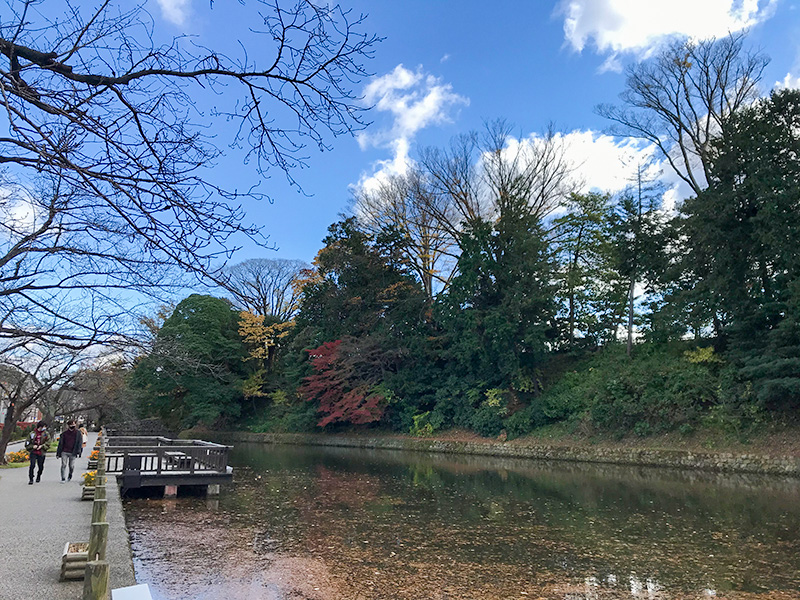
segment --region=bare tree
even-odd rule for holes
[[[424,210],[432,216],[441,228],[455,240],[460,239],[464,224],[487,216],[487,208],[481,204],[481,184],[479,164],[480,147],[478,136],[475,132],[456,136],[447,148],[428,147],[421,150],[419,158],[419,168],[427,180],[431,193],[424,197],[428,202]]]
[[[42,411],[57,416],[88,417],[100,423],[106,423],[109,419],[132,420],[133,406],[126,392],[125,378],[128,372],[128,366],[123,359],[111,357],[105,360],[96,360],[87,365],[82,366],[69,376],[69,380],[62,383],[56,391],[46,397],[44,404],[47,410]]]
[[[597,112],[615,123],[611,133],[641,138],[655,144],[674,170],[691,188],[695,194],[705,188],[713,158],[710,143],[712,137],[725,134],[728,115],[753,101],[759,95],[758,84],[769,60],[763,54],[746,51],[743,47],[745,33],[735,33],[723,38],[696,42],[685,40],[675,42],[651,60],[628,67],[626,89],[621,95],[623,106],[600,105]]]
[[[299,310],[300,288],[294,284],[302,271],[310,268],[309,264],[299,260],[273,259],[251,259],[227,268],[224,278],[225,287],[233,296],[236,304],[261,316],[271,316],[282,322],[291,319]]]
[[[60,413],[52,409],[59,405],[61,396],[69,390],[69,386],[79,369],[80,365],[92,360],[86,352],[67,349],[57,346],[29,344],[24,352],[10,353],[3,354],[2,371],[4,376],[0,378],[0,391],[8,402],[2,433],[0,437],[0,462],[4,461],[5,452],[15,425],[30,407],[35,406],[43,412],[45,419],[50,421]]]
[[[180,281],[170,275],[170,264],[162,257],[142,252],[137,242],[122,234],[124,227],[100,211],[95,199],[78,194],[76,190],[64,190],[62,181],[39,178],[39,188],[32,190],[0,178],[0,321],[0,355],[10,353],[31,343],[55,345],[77,350],[94,344],[100,339],[119,340],[135,331],[134,295],[147,296],[167,291]]]
[[[455,267],[455,241],[449,229],[450,220],[442,218],[448,208],[443,201],[446,197],[432,189],[424,174],[418,168],[410,168],[405,174],[388,178],[373,189],[357,191],[354,198],[355,211],[364,228],[374,235],[393,227],[405,237],[405,249],[409,264],[421,281],[428,299],[433,300],[435,294],[448,286]]]
[[[491,218],[513,206],[520,207],[540,221],[545,219],[576,190],[573,176],[574,166],[568,158],[564,140],[550,125],[542,136],[532,136],[528,139],[513,136],[511,126],[503,120],[497,120],[486,124],[483,134],[473,133],[455,138],[448,149],[426,149],[421,152],[420,168],[431,185],[432,193],[425,196],[432,200],[427,210],[437,221],[440,227],[458,241],[461,236],[465,224],[480,218]]]
[[[402,175],[385,179],[374,188],[359,190],[355,196],[355,211],[362,223],[374,234],[391,226],[407,236],[406,250],[408,262],[419,276],[429,299],[438,291],[446,288],[454,274],[462,238],[467,225],[481,219],[490,219],[508,210],[521,210],[543,222],[576,189],[572,163],[568,158],[563,138],[550,126],[542,136],[532,136],[528,139],[515,138],[507,122],[498,120],[486,124],[483,135],[475,132],[455,137],[447,148],[428,147],[422,150],[417,162]]]
[[[120,291],[153,294],[175,282],[171,267],[216,279],[236,239],[242,236],[264,243],[259,228],[246,223],[239,202],[245,197],[260,197],[258,190],[237,191],[220,184],[212,169],[223,147],[208,131],[215,120],[227,123],[230,147],[238,148],[259,174],[276,167],[292,181],[291,169],[305,164],[304,147],[307,143],[326,148],[328,136],[352,132],[363,125],[361,108],[350,87],[367,74],[363,66],[378,39],[360,31],[364,17],[353,17],[337,5],[318,6],[307,0],[300,0],[285,8],[270,1],[249,0],[241,3],[254,14],[246,33],[255,37],[259,51],[232,56],[181,37],[161,46],[153,38],[154,22],[143,5],[105,0],[96,5],[69,0],[58,5],[63,13],[38,0],[6,0],[0,19],[0,52],[7,64],[0,71],[0,100],[4,134],[0,139],[1,184],[0,210],[5,218],[0,243],[0,337],[11,348],[35,341],[78,348],[120,335],[130,300]],[[212,100],[217,107],[202,106]]]
[[[492,208],[492,213],[501,213],[514,207],[520,207],[539,221],[543,221],[559,206],[567,201],[571,193],[577,191],[573,176],[574,166],[567,156],[567,148],[551,123],[542,135],[523,140],[520,135],[519,141],[513,137],[511,126],[503,120],[487,123],[484,139],[482,156],[484,187],[488,203]]]

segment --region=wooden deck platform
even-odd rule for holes
[[[159,436],[108,436],[106,444],[106,471],[109,475],[114,474],[122,486],[122,492],[141,487],[161,486],[171,491],[178,486],[214,486],[218,490],[219,484],[232,482],[233,470],[227,463],[230,447],[200,440],[176,440]]]

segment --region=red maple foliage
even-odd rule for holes
[[[306,378],[298,391],[306,401],[319,400],[319,413],[324,415],[317,424],[322,427],[337,422],[356,424],[364,424],[380,420],[386,407],[385,393],[376,389],[386,371],[394,368],[398,354],[382,350],[378,342],[370,339],[346,336],[341,339],[324,343],[317,348],[308,351],[315,373]]]

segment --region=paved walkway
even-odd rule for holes
[[[84,451],[84,456],[76,460],[74,479],[64,485],[60,481],[60,462],[53,453],[47,456],[41,482],[28,486],[28,467],[0,469],[0,600],[81,600],[84,581],[59,582],[61,557],[66,542],[89,541],[92,501],[80,501],[81,487],[81,475],[86,469],[89,453]],[[129,542],[117,488],[112,475],[107,487],[109,534],[107,549],[107,559],[110,565],[110,587],[114,589],[135,584]],[[91,432],[87,449],[92,449],[97,434]]]

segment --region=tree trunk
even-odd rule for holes
[[[6,464],[5,456],[7,447],[17,422],[17,416],[16,414],[18,411],[16,403],[11,403],[5,416],[3,429],[0,435],[0,464]]]
[[[568,319],[569,323],[569,345],[571,349],[574,344],[575,317],[574,296],[574,290],[570,290],[569,299],[569,315]]]
[[[635,278],[632,278],[629,291],[628,314],[627,337],[627,354],[629,358],[631,355],[633,343],[633,332],[634,310]]]

